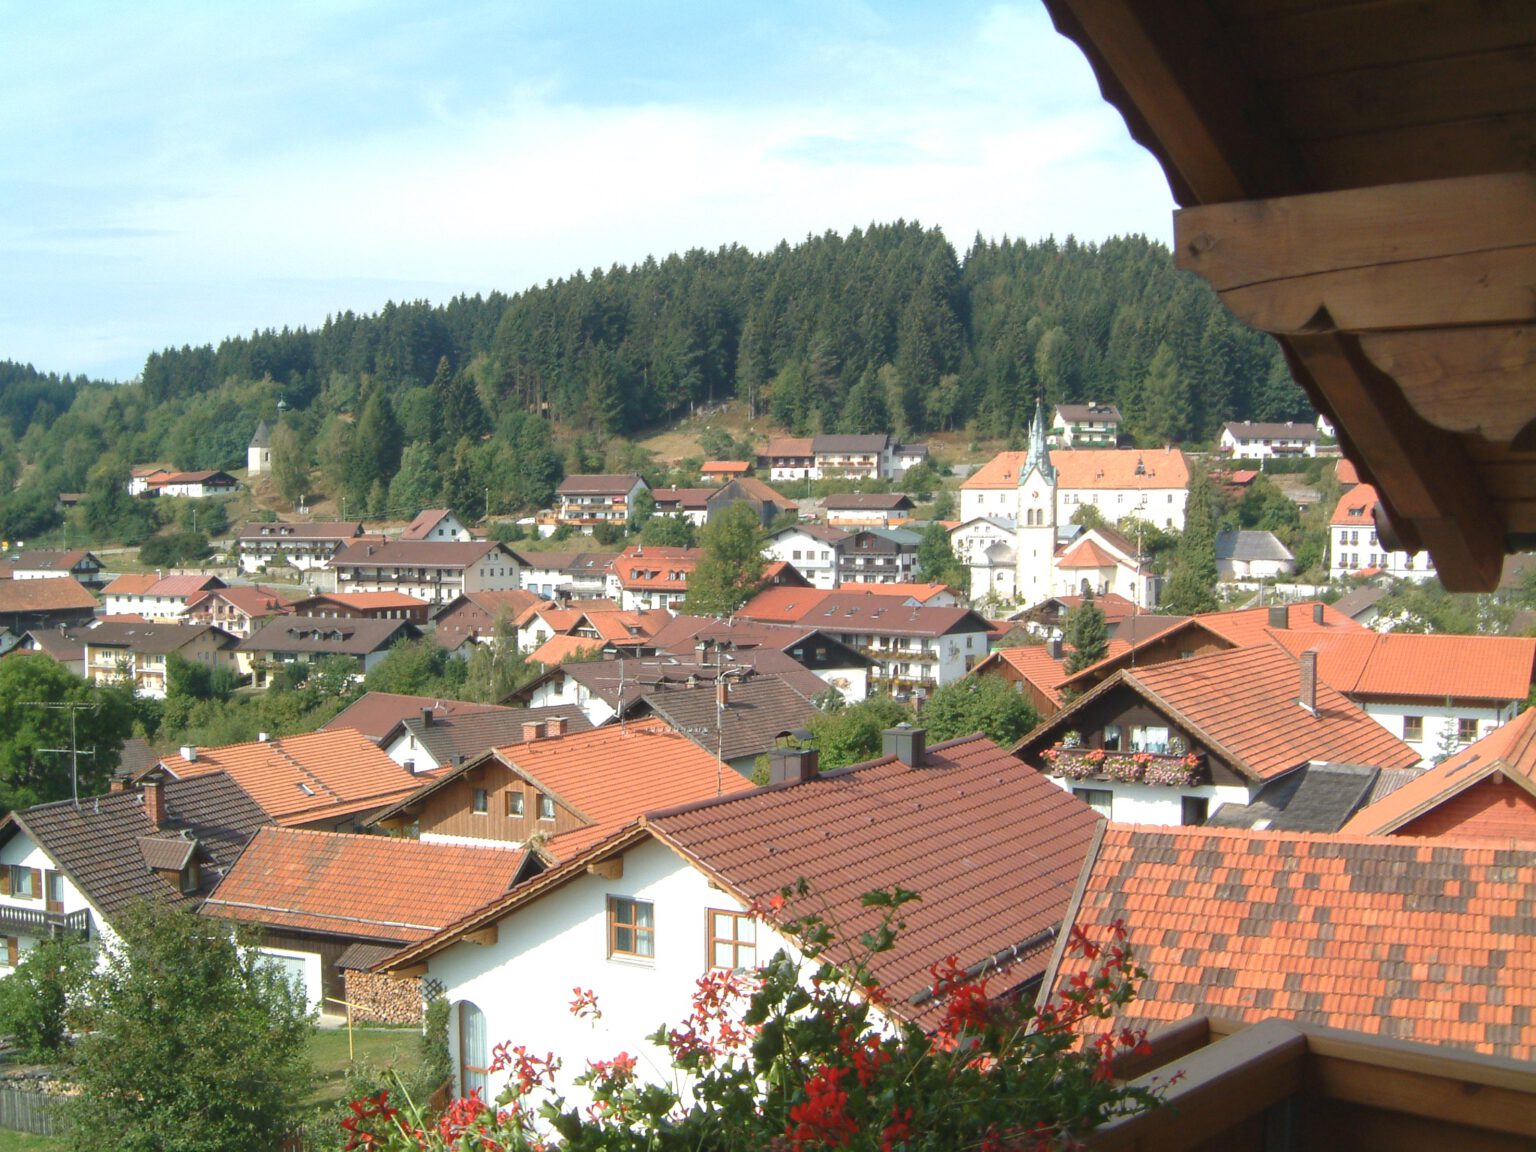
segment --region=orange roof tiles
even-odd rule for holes
[[[1049,451],[1050,460],[1058,474],[1058,489],[1122,489],[1151,490],[1188,488],[1190,476],[1188,460],[1179,449],[1059,449]],[[960,487],[965,490],[1011,488],[1017,485],[1019,470],[1028,458],[1025,451],[1001,452],[965,480]],[[1145,471],[1137,473],[1138,463]]]
[[[495,754],[588,819],[589,825],[552,837],[546,848],[562,860],[576,854],[645,812],[725,794],[752,790],[749,782],[669,726],[659,722],[637,722],[500,748]]]
[[[260,830],[204,905],[205,914],[298,930],[403,942],[421,940],[507,891],[527,858],[523,850],[493,843],[480,846],[422,842],[403,838],[266,827]]]
[[[762,622],[796,623],[816,608],[824,599],[832,594],[831,590],[791,587],[774,587],[765,589],[754,597],[738,611],[737,615]]]
[[[1284,630],[1270,630],[1271,640],[1297,655],[1305,651],[1317,651],[1319,676],[1338,690],[1354,697],[1519,701],[1528,697],[1536,664],[1536,638],[1528,637],[1437,634],[1377,633],[1367,630],[1350,633],[1297,633]]]
[[[1057,686],[1062,679],[1065,656],[1053,658],[1045,645],[1028,645],[1020,647],[999,649],[988,656],[973,669],[973,674],[985,674],[989,666],[998,663],[1007,663],[1027,679],[1058,708],[1064,701]]]
[[[362,733],[352,729],[343,729],[197,750],[194,763],[175,755],[160,760],[177,778],[189,778],[217,771],[225,771],[280,825],[295,826],[369,811],[408,796],[420,783],[410,772],[399,766]]]
[[[1352,461],[1341,457],[1335,464],[1334,473],[1335,480],[1341,485],[1347,487],[1360,484],[1360,480],[1358,470]]]
[[[1179,1021],[1196,1012],[1251,1021],[1273,1016],[1429,1044],[1446,1044],[1517,1060],[1536,1059],[1536,922],[1536,852],[1423,842],[1200,828],[1162,829],[1110,825],[1100,846],[1073,926],[1101,939],[1113,921],[1124,921],[1137,963],[1149,973],[1137,996],[1108,1026]],[[1051,985],[1056,990],[1076,969],[1066,960]]]
[[[582,657],[591,658],[593,654],[602,652],[603,640],[566,634],[558,634],[551,637],[527,656],[528,662],[551,666],[558,665],[570,660]]]
[[[1379,800],[1361,809],[1343,826],[1342,833],[1358,835],[1389,835],[1490,776],[1500,776],[1536,796],[1536,708],[1528,710],[1439,764],[1435,765]]]
[[[1080,568],[1097,569],[1117,566],[1118,561],[1090,540],[1085,540],[1067,550],[1057,561],[1057,568]]]
[[[1319,678],[1314,715],[1296,703],[1300,685],[1300,661],[1275,647],[1235,650],[1118,673],[1125,681],[1175,712],[1218,751],[1228,753],[1237,768],[1265,781],[1313,760],[1390,767],[1410,767],[1418,763],[1420,755]]]
[[[97,606],[97,599],[72,575],[46,579],[28,580],[0,580],[0,613],[27,613],[53,611],[64,612],[70,611],[89,612]]]
[[[1266,643],[1274,627],[1271,622],[1272,606],[1232,611],[1205,613],[1192,617],[1195,622],[1236,647],[1246,647]],[[1359,623],[1321,601],[1286,605],[1286,629],[1314,634],[1329,631],[1361,632],[1365,630]]]
[[[154,573],[124,573],[116,578],[103,589],[104,595],[142,595],[163,577]]]
[[[613,561],[612,570],[622,587],[629,589],[648,589],[686,591],[687,581],[703,554],[702,549],[664,546],[636,546],[624,551]]]
[[[1341,497],[1330,520],[1330,525],[1375,527],[1372,511],[1379,498],[1374,487],[1367,484],[1359,484],[1345,492]]]

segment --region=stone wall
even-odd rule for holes
[[[422,992],[419,978],[395,979],[385,975],[351,970],[344,972],[345,998],[351,1003],[353,1021],[359,1023],[368,1022],[401,1025],[419,1025],[422,1021]]]

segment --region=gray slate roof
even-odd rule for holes
[[[404,718],[398,727],[412,734],[440,765],[453,765],[476,757],[492,749],[523,742],[523,724],[542,722],[554,718],[565,718],[569,732],[589,731],[593,727],[583,711],[573,704],[549,707],[504,709],[486,712],[447,715],[426,724],[422,715]]]
[[[241,651],[264,652],[339,654],[361,656],[387,649],[398,639],[419,637],[420,631],[408,622],[400,620],[293,616],[279,616],[236,645]]]
[[[1366,765],[1313,763],[1271,782],[1247,805],[1222,805],[1207,822],[1211,826],[1233,828],[1264,828],[1278,831],[1335,833],[1369,798],[1381,769]]]
[[[780,679],[754,677],[740,682],[728,681],[728,700],[724,708],[718,707],[715,684],[653,693],[645,697],[645,705],[712,755],[718,752],[725,761],[770,752],[779,736],[807,726],[818,710],[810,700]]]
[[[1217,560],[1231,560],[1247,562],[1258,561],[1290,561],[1295,558],[1273,534],[1267,531],[1245,530],[1227,530],[1218,533],[1215,546]]]

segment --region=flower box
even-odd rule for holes
[[[1142,783],[1174,787],[1186,787],[1198,783],[1203,775],[1203,756],[1198,754],[1162,755],[1146,752],[1107,752],[1102,749],[1065,746],[1056,746],[1043,753],[1048,773],[1073,780],[1104,778],[1123,783]]]

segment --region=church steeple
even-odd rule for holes
[[[1036,410],[1030,427],[1027,456],[1024,465],[1019,469],[1018,482],[1021,487],[1032,470],[1038,467],[1044,482],[1054,487],[1056,479],[1046,442],[1046,425],[1043,408],[1043,397],[1037,394]]]

